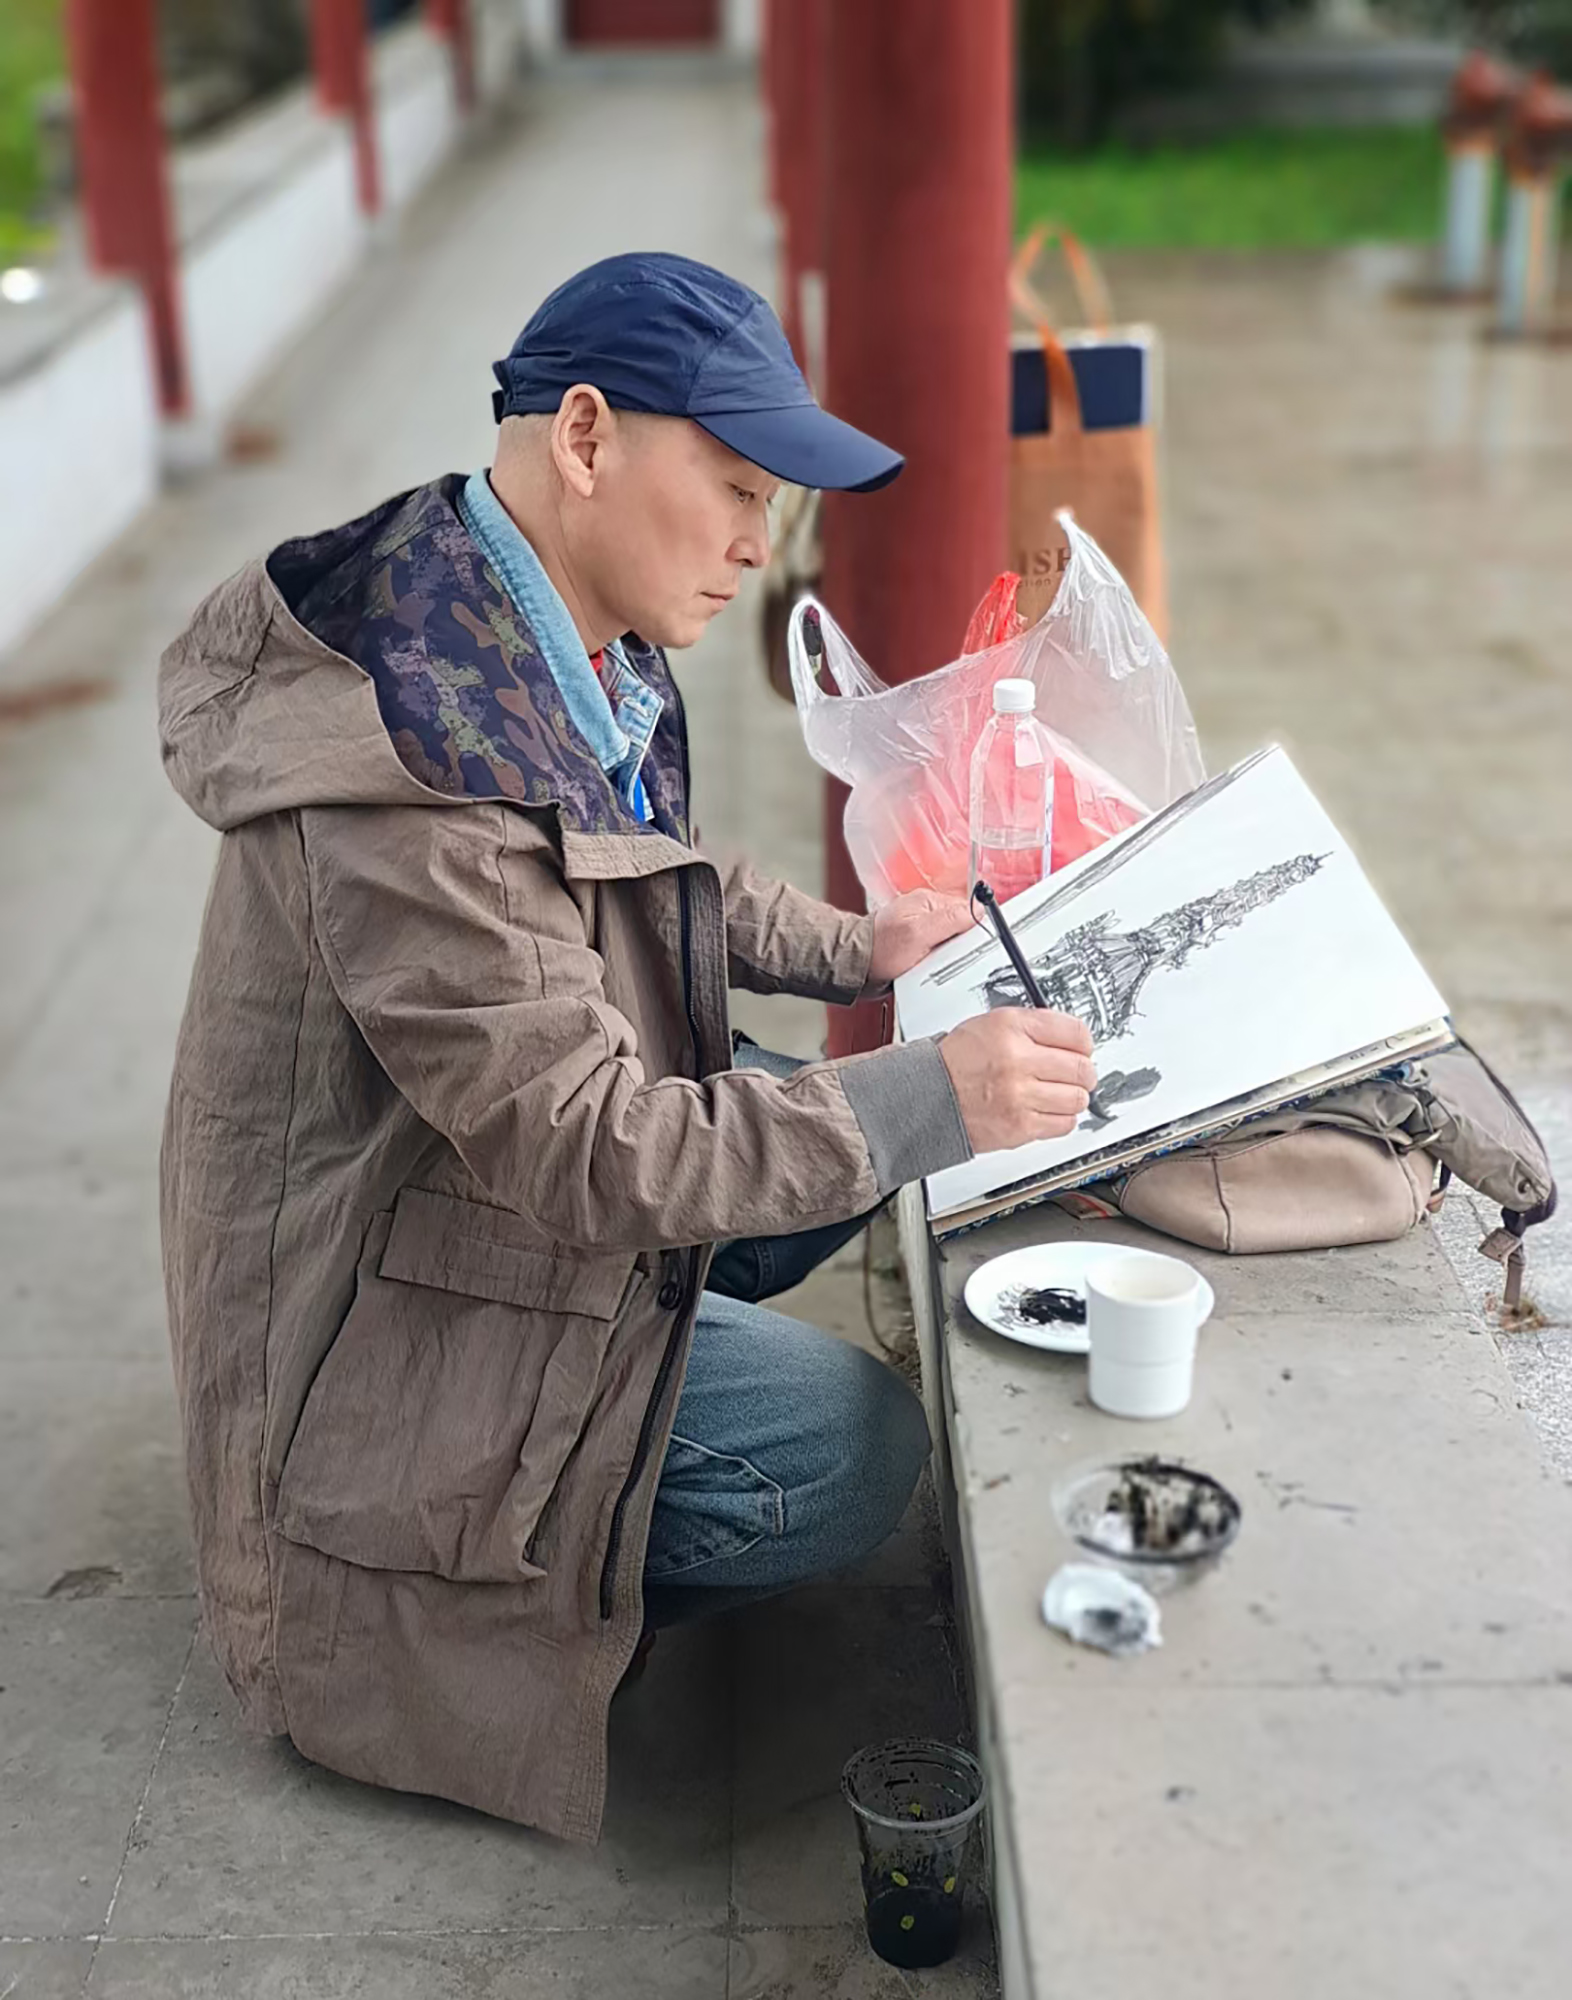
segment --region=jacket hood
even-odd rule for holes
[[[687,841],[680,705],[661,653],[631,636],[624,643],[641,676],[663,696],[663,713],[645,768],[657,822],[647,826],[631,814],[570,720],[536,639],[459,518],[455,505],[463,476],[449,475],[327,532],[286,542],[218,587],[162,658],[159,686],[160,749],[172,784],[195,812],[221,831],[280,810],[332,805],[440,805],[482,799],[557,809],[566,830]]]

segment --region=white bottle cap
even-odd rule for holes
[[[1036,694],[1035,682],[1026,678],[1001,678],[993,684],[993,708],[996,713],[1031,713],[1035,710]]]

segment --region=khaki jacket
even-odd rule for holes
[[[315,541],[287,545],[215,591],[163,662],[160,731],[172,782],[223,836],[178,1048],[161,1162],[166,1277],[206,1628],[249,1720],[353,1778],[454,1799],[573,1838],[597,1836],[605,1789],[607,1707],[639,1636],[644,1542],[710,1248],[717,1239],[811,1227],[857,1214],[906,1179],[964,1157],[967,1145],[941,1060],[930,1042],[806,1068],[787,1082],[730,1067],[727,984],[850,1002],[865,986],[872,925],[741,870],[724,876],[688,843],[680,704],[653,650],[639,666],[667,694],[672,723],[650,766],[660,824],[634,824],[567,724],[541,662],[455,518],[447,480]]]

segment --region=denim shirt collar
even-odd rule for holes
[[[493,492],[486,470],[472,473],[457,500],[463,525],[497,574],[510,599],[535,636],[542,659],[558,689],[571,722],[626,801],[648,820],[652,813],[639,773],[662,710],[661,697],[636,674],[618,640],[605,648],[606,685],[601,684],[565,604],[531,546]]]

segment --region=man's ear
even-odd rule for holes
[[[577,384],[565,392],[552,426],[551,443],[553,460],[560,475],[571,490],[585,499],[592,493],[602,462],[613,415],[602,393],[590,384]]]

